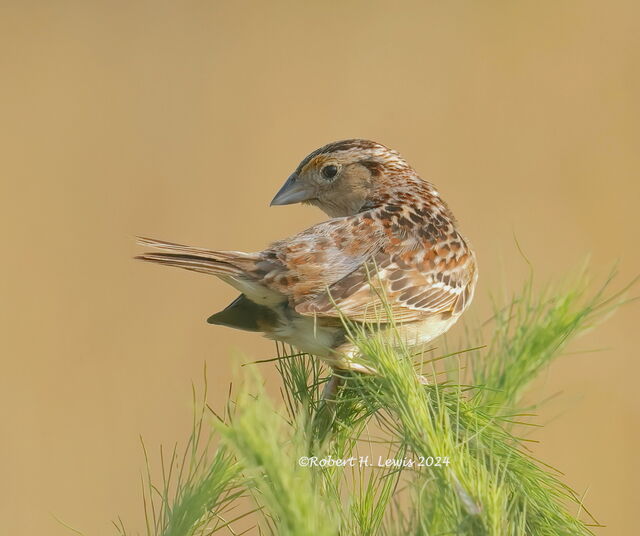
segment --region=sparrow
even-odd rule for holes
[[[348,337],[345,321],[358,323],[373,330],[399,333],[407,347],[420,347],[447,331],[459,318],[472,301],[478,273],[475,253],[458,230],[454,216],[433,185],[421,178],[399,153],[375,142],[363,139],[349,139],[328,144],[314,151],[303,159],[271,201],[271,205],[308,204],[319,208],[331,218],[257,252],[217,251],[146,238],[139,238],[140,244],[159,250],[139,255],[137,259],[216,276],[242,293],[229,306],[208,318],[208,323],[262,333],[268,338],[290,344],[302,352],[318,356],[334,369],[372,372],[370,368],[357,362],[354,344]]]

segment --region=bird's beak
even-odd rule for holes
[[[287,180],[271,201],[270,206],[279,205],[287,205],[297,203],[311,199],[313,197],[313,193],[309,187],[299,181],[297,176],[294,172]]]

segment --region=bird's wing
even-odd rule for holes
[[[333,316],[343,316],[354,321],[365,322],[385,321],[389,312],[397,322],[413,322],[431,315],[462,312],[471,299],[476,275],[475,260],[458,234],[446,240],[433,240],[425,239],[406,248],[401,244],[390,244],[382,248],[368,261],[318,295],[302,299],[296,306],[296,311],[302,315]]]
[[[271,288],[279,290],[289,296],[291,304],[295,306],[311,296],[316,296],[362,266],[365,261],[378,253],[384,242],[384,235],[360,217],[343,217],[330,220],[316,225],[290,238],[275,243],[262,253],[265,262],[271,263],[270,270],[260,275],[262,281]]]

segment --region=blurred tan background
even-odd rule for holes
[[[190,425],[191,381],[201,386],[203,362],[208,364],[212,406],[220,408],[237,362],[272,356],[273,345],[257,336],[206,325],[205,318],[227,304],[236,292],[203,276],[136,263],[133,235],[140,234],[222,249],[257,250],[324,218],[318,210],[306,207],[267,207],[271,197],[303,156],[323,143],[349,137],[368,137],[400,150],[422,175],[436,183],[479,253],[481,284],[470,316],[485,319],[490,309],[489,293],[519,286],[527,269],[514,244],[514,233],[534,265],[538,282],[569,272],[590,253],[595,274],[601,276],[620,258],[621,284],[639,272],[640,188],[640,10],[636,2],[565,1],[561,2],[313,2],[5,1],[0,2],[0,231],[2,235],[0,418],[0,534],[69,534],[56,517],[91,535],[114,534],[110,521],[120,514],[132,529],[143,528],[139,476],[143,466],[139,434],[152,449],[185,438]],[[562,357],[537,385],[536,400],[563,391],[541,411],[536,454],[563,471],[605,528],[597,534],[636,535],[637,499],[640,495],[637,305],[630,305],[571,349],[603,351]]]

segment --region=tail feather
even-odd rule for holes
[[[220,325],[247,331],[271,333],[278,324],[278,316],[274,310],[266,306],[258,304],[250,300],[243,294],[242,294],[223,310],[210,316],[206,321],[210,324]]]
[[[135,257],[136,259],[163,265],[176,267],[188,270],[213,275],[222,276],[228,275],[237,277],[242,275],[242,270],[228,263],[214,260],[208,258],[195,255],[174,254],[166,253],[146,253]]]
[[[259,260],[259,254],[236,251],[216,251],[165,241],[143,237],[137,237],[137,243],[140,245],[170,252],[191,255],[196,255],[214,260],[225,261],[234,261],[241,262],[244,260]]]
[[[166,251],[167,252],[148,252],[135,257],[136,259],[163,265],[176,267],[192,271],[214,275],[222,277],[226,276],[241,277],[250,269],[252,264],[259,259],[254,254],[231,251],[215,251],[142,237],[138,237],[138,244]]]
[[[247,253],[232,251],[215,251],[187,246],[148,238],[138,238],[139,244],[162,250],[158,252],[146,252],[134,258],[147,262],[175,267],[216,276],[242,293],[243,298],[219,315],[211,317],[211,323],[220,323],[226,325],[236,324],[240,327],[239,315],[248,314],[254,317],[255,322],[260,321],[261,325],[267,325],[269,321],[268,315],[259,307],[284,303],[288,299],[281,291],[271,288],[268,282],[263,280],[265,259],[261,253]],[[261,304],[252,308],[249,303]],[[249,329],[250,323],[240,329]]]

